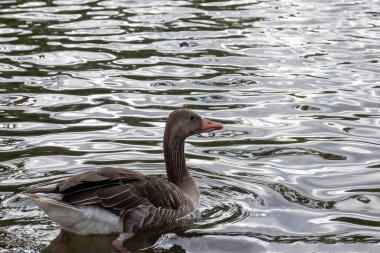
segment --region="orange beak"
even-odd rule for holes
[[[218,122],[214,122],[210,120],[203,118],[202,119],[202,126],[200,132],[202,133],[211,131],[215,130],[219,130],[223,128],[223,127],[222,123]]]

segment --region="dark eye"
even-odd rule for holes
[[[193,116],[191,116],[189,117],[190,121],[194,121],[195,119],[195,117]]]

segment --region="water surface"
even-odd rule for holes
[[[60,227],[51,221],[29,200],[18,197],[17,193],[34,186],[49,185],[73,174],[105,166],[132,168],[148,174],[163,174],[162,136],[166,117],[174,108],[187,107],[210,119],[223,122],[226,128],[214,134],[189,138],[186,147],[188,165],[201,189],[200,219],[190,226],[179,228],[166,228],[137,235],[128,245],[133,252],[374,252],[380,247],[380,63],[380,10],[378,1],[343,0],[331,1],[250,1],[115,1],[80,0],[28,1],[2,0],[0,4],[0,219],[0,247],[6,252],[85,252],[106,252],[113,237],[83,237],[72,235],[68,247],[57,244]]]

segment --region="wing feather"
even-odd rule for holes
[[[120,219],[125,229],[129,230],[135,227],[139,227],[145,224],[149,225],[160,224],[174,219],[181,211],[181,205],[185,197],[180,188],[164,179],[158,177],[146,176],[138,172],[126,169],[102,168],[96,171],[83,173],[73,176],[58,184],[56,188],[52,188],[51,192],[62,194],[62,201],[68,204],[76,206],[83,205],[95,205],[102,206],[104,209],[116,214],[121,215]]]
[[[83,191],[78,193],[74,193],[65,195],[62,197],[62,201],[72,205],[79,204],[87,204],[89,200],[91,204],[92,203],[95,201],[97,201],[97,197],[94,190],[86,190],[88,191]]]

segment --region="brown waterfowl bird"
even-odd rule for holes
[[[123,241],[131,237],[136,230],[158,226],[171,223],[195,210],[199,201],[199,190],[193,178],[188,172],[185,161],[184,148],[184,142],[186,138],[194,134],[222,129],[222,124],[208,120],[187,109],[178,109],[171,113],[167,119],[163,141],[164,153],[167,175],[167,180],[159,177],[144,175],[139,172],[127,169],[107,168],[102,168],[95,171],[85,172],[71,177],[50,188],[34,188],[23,193],[28,196],[53,220],[66,230],[80,234],[100,234],[121,233],[119,237],[114,241],[114,245],[118,248],[122,247]]]

